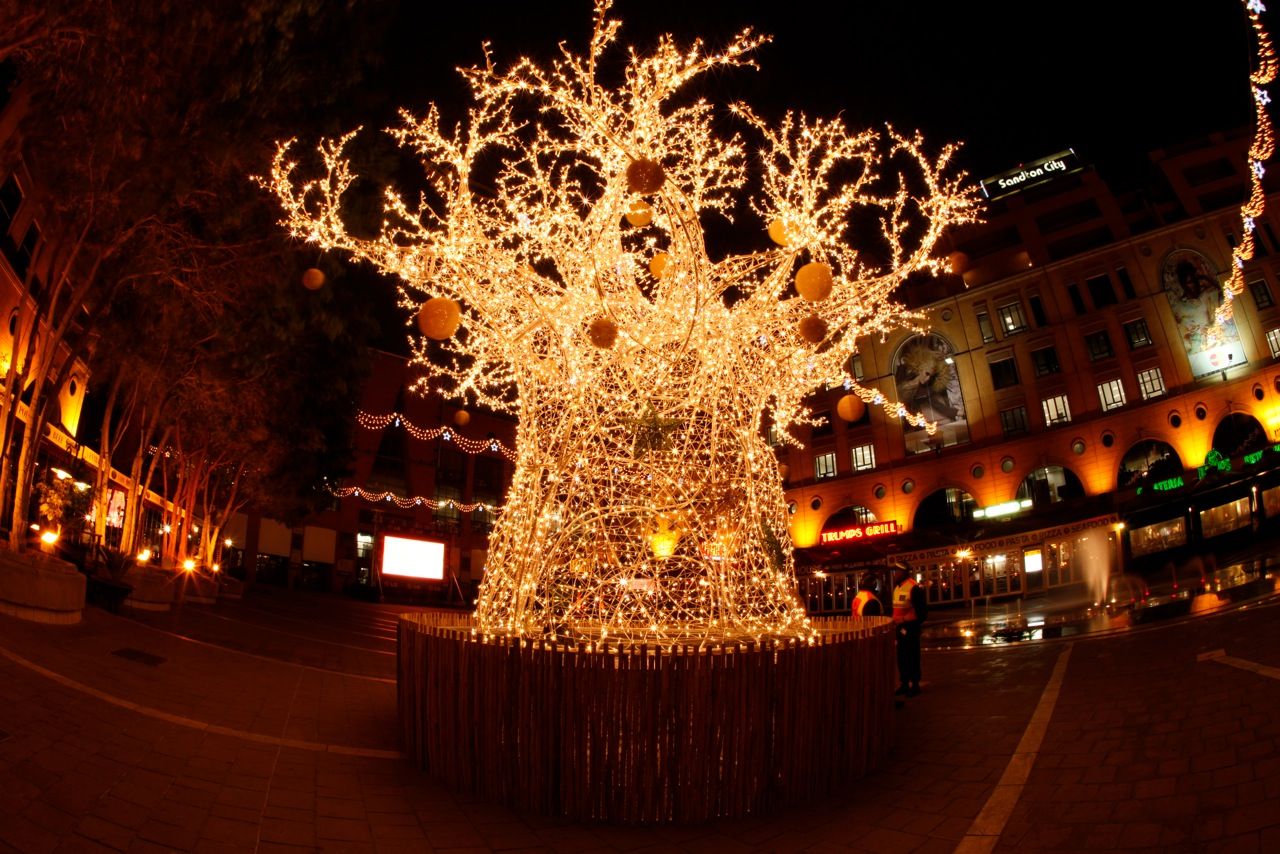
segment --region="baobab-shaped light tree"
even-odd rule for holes
[[[721,639],[814,636],[796,594],[782,479],[764,433],[812,420],[802,401],[817,386],[839,376],[859,399],[911,419],[905,408],[853,383],[845,371],[857,338],[920,322],[890,296],[911,274],[933,267],[933,246],[945,227],[972,219],[973,197],[949,169],[952,147],[927,157],[920,138],[887,130],[852,133],[838,120],[811,120],[793,112],[772,123],[741,104],[729,109],[743,133],[723,134],[724,117],[688,91],[690,82],[716,68],[745,65],[764,38],[745,30],[718,52],[663,36],[647,56],[630,51],[620,83],[606,86],[601,64],[620,31],[607,0],[598,0],[589,52],[583,57],[566,49],[547,67],[525,59],[503,72],[491,62],[463,72],[475,98],[464,123],[447,127],[435,105],[389,132],[424,161],[428,188],[415,202],[387,190],[382,231],[372,238],[354,236],[339,211],[354,178],[343,150],[352,136],[321,144],[318,177],[302,179],[288,143],[279,150],[270,179],[294,235],[325,248],[342,249],[401,279],[401,304],[419,316],[415,358],[442,391],[519,416],[514,479],[492,535],[475,618],[482,633],[667,644]],[[704,221],[711,217],[756,219],[760,250],[717,256],[705,242]],[[860,251],[851,242],[854,221],[873,225]]]

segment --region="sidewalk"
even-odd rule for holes
[[[367,676],[379,652],[353,649],[315,653],[316,641],[341,642],[332,627],[349,629],[347,640],[378,649],[395,609],[275,592],[214,613],[236,618],[240,644],[280,651],[292,636],[297,660],[332,665],[350,656],[359,672],[344,675],[188,640],[91,609],[81,627],[58,629],[0,620],[0,739],[0,851],[465,851],[953,851],[999,791],[1063,651],[1071,650],[1056,704],[998,840],[998,851],[1077,850],[1105,846],[1139,850],[1278,850],[1280,837],[1280,679],[1196,656],[1217,649],[1264,666],[1280,667],[1280,608],[1270,604],[1102,639],[927,653],[924,692],[902,708],[892,761],[843,797],[771,816],[682,828],[624,828],[575,825],[457,798],[395,756],[395,687]],[[206,616],[183,621],[186,630],[208,629],[215,644],[226,624]],[[164,659],[159,664],[112,654],[129,648]],[[309,612],[318,619],[311,627],[288,622]]]

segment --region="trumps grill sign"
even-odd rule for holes
[[[821,535],[821,544],[828,545],[873,538],[898,533],[897,521],[892,520],[888,521],[853,525],[830,531],[824,531]]]

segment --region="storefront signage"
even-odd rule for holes
[[[1211,449],[1205,459],[1204,464],[1197,469],[1198,479],[1204,479],[1211,469],[1223,472],[1230,472],[1232,469],[1231,460],[1216,449]]]
[[[897,521],[893,520],[888,521],[854,525],[831,531],[824,531],[821,535],[821,544],[827,545],[850,541],[855,541],[889,535],[898,533]]]
[[[1083,169],[1083,165],[1073,150],[1067,150],[1032,162],[981,181],[981,186],[985,196],[989,199],[996,199],[1028,188]]]
[[[1171,491],[1181,488],[1185,485],[1182,476],[1177,476],[1165,479],[1157,482],[1152,485],[1152,489],[1156,491]]]
[[[975,554],[1001,551],[1063,538],[1104,526],[1112,525],[1120,520],[1116,513],[1061,526],[1017,534],[1006,537],[969,543],[966,547]],[[902,554],[899,559],[909,564],[950,558],[954,557],[957,547],[944,547],[929,550]]]

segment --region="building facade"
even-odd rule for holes
[[[913,427],[876,406],[854,407],[852,424],[835,413],[846,390],[838,378],[810,400],[822,423],[799,436],[803,449],[780,444],[794,540],[803,568],[904,559],[922,574],[935,603],[1022,592],[1081,581],[1104,566],[1107,575],[1164,561],[1209,540],[1251,530],[1280,505],[1270,474],[1280,463],[1280,222],[1274,218],[1280,198],[1269,185],[1267,217],[1256,225],[1257,254],[1245,268],[1246,290],[1234,303],[1234,321],[1216,337],[1210,328],[1241,225],[1238,205],[1247,192],[1247,134],[1221,136],[1151,157],[1156,178],[1140,191],[1115,192],[1069,151],[983,182],[991,196],[986,222],[952,236],[951,275],[918,285],[903,296],[926,314],[929,331],[861,341],[849,377],[933,421],[936,433]]]
[[[323,590],[364,592],[469,602],[482,575],[490,530],[513,471],[515,421],[480,410],[465,410],[435,394],[423,396],[409,391],[418,376],[405,358],[375,350],[371,374],[364,387],[353,442],[352,474],[334,487],[332,506],[293,528],[254,514],[238,515],[228,527],[229,568],[252,582],[278,583]],[[384,572],[388,538],[440,544],[441,578],[416,578]]]

